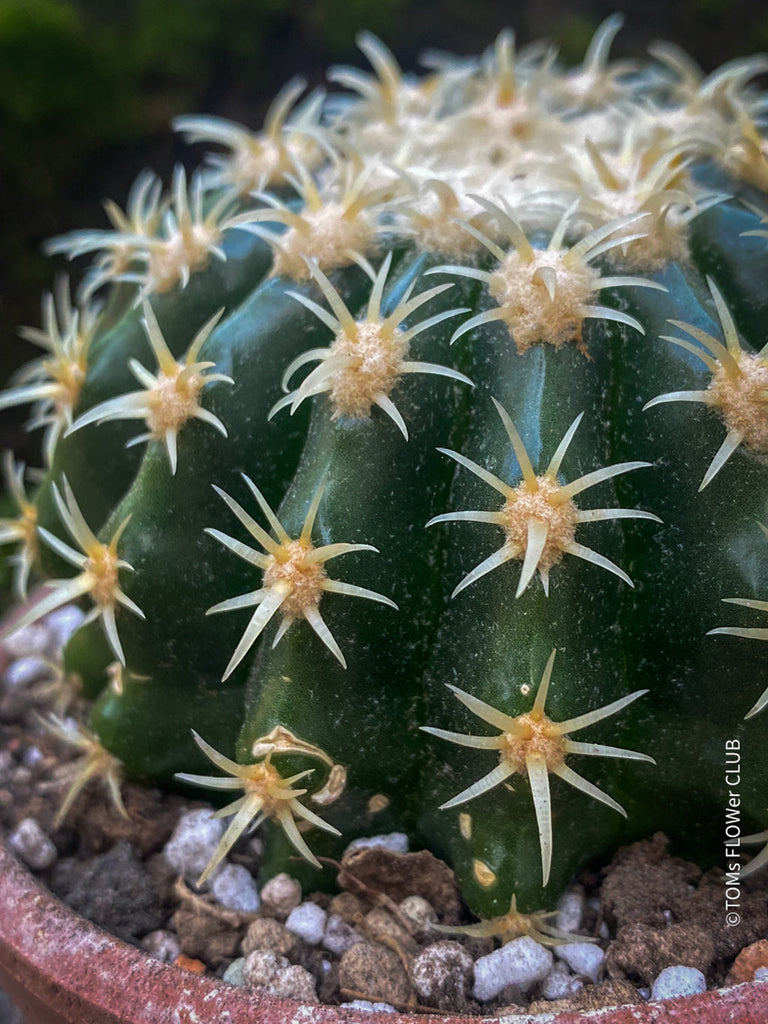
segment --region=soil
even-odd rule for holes
[[[509,987],[482,1004],[471,997],[473,962],[496,948],[498,940],[436,930],[431,922],[450,926],[472,922],[460,902],[450,868],[425,851],[400,853],[377,847],[347,852],[340,867],[338,895],[310,894],[303,897],[337,918],[333,941],[310,944],[285,927],[286,915],[299,899],[263,891],[257,914],[225,909],[206,891],[197,892],[176,875],[161,853],[182,813],[207,805],[126,782],[122,791],[128,819],[119,817],[101,785],[92,782],[80,795],[63,825],[55,829],[54,820],[68,785],[67,766],[74,752],[43,727],[39,716],[50,709],[53,696],[68,714],[79,718],[86,710],[74,696],[65,710],[60,696],[41,683],[8,686],[0,682],[0,839],[12,834],[22,820],[32,818],[54,845],[37,874],[65,903],[106,930],[187,970],[210,973],[241,984],[268,985],[270,992],[337,1004],[360,998],[405,1009],[463,1013],[550,1012],[646,1001],[660,970],[678,965],[698,968],[711,988],[755,978],[755,972],[768,966],[768,887],[761,876],[744,880],[741,925],[726,927],[721,870],[704,871],[671,855],[662,833],[622,849],[604,870],[582,875],[568,899],[582,908],[580,936],[596,938],[606,957],[594,978],[561,969],[574,983],[568,999],[546,999],[540,982],[525,990]],[[229,861],[258,876],[259,842],[245,839],[230,854]]]

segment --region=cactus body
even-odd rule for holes
[[[178,174],[168,221],[120,239],[130,250],[101,327],[97,318],[61,309],[58,348],[71,358],[86,321],[92,332],[82,385],[65,400],[57,379],[8,391],[0,403],[37,400],[51,437],[49,470],[36,499],[36,530],[8,520],[0,533],[68,577],[44,599],[43,610],[79,597],[95,611],[65,652],[94,701],[88,727],[131,777],[234,791],[233,817],[215,862],[254,821],[266,820],[265,874],[294,867],[296,849],[307,886],[322,884],[318,855],[334,856],[356,835],[398,829],[450,859],[470,909],[486,919],[550,906],[582,865],[605,858],[622,842],[663,828],[679,853],[709,865],[720,857],[726,740],[741,750],[740,812],[747,830],[766,826],[765,674],[756,645],[768,590],[768,551],[757,523],[768,518],[768,362],[761,352],[766,311],[765,148],[750,117],[761,103],[746,83],[761,63],[745,61],[703,80],[672,50],[637,75],[606,63],[618,22],[608,19],[580,70],[557,71],[533,51],[516,56],[508,33],[475,65],[446,65],[424,82],[406,80],[379,42],[361,38],[378,78],[336,68],[336,80],[360,93],[321,128],[318,103],[284,123],[296,89],[288,90],[264,137],[198,118],[181,127],[232,148],[186,195]],[[727,626],[722,599],[741,601]],[[188,241],[207,224],[202,250]],[[58,248],[84,251],[76,236]],[[147,447],[123,447],[138,432]]]

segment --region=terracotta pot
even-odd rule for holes
[[[20,1007],[26,1024],[257,1024],[416,1024],[433,1024],[444,1020],[456,1024],[478,1024],[478,1019],[351,1011],[332,1007],[302,1006],[292,1001],[261,997],[238,988],[164,964],[112,936],[77,915],[55,898],[0,845],[0,985]],[[538,1018],[527,1016],[504,1017],[504,1024],[586,1024],[715,1024],[766,1024],[768,1020],[768,984],[751,983],[687,998],[679,998],[638,1006],[628,1006],[591,1013],[570,1012]]]

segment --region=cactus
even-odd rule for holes
[[[264,875],[287,869],[315,888],[333,882],[328,863],[354,837],[398,828],[448,860],[485,934],[555,934],[543,915],[583,865],[603,861],[622,843],[662,828],[682,856],[718,864],[728,801],[757,845],[768,841],[767,684],[753,639],[767,638],[768,555],[758,523],[768,518],[768,359],[764,345],[768,148],[754,125],[767,103],[749,82],[767,66],[760,57],[736,62],[705,78],[682,51],[658,43],[646,65],[610,64],[607,54],[622,20],[613,16],[600,27],[580,68],[562,69],[549,48],[516,49],[508,31],[477,61],[432,55],[426,78],[407,77],[379,40],[359,37],[374,74],[338,67],[329,75],[346,93],[299,102],[303,83],[293,81],[275,101],[262,134],[210,117],[180,118],[176,126],[189,140],[221,147],[189,181],[179,169],[167,198],[149,173],[140,176],[124,212],[108,207],[113,228],[54,239],[51,252],[96,255],[75,305],[62,284],[44,302],[44,328],[26,333],[45,353],[0,399],[0,407],[33,402],[33,424],[45,427],[46,472],[32,503],[20,468],[7,463],[20,515],[0,522],[0,542],[14,543],[20,595],[32,567],[54,579],[22,625],[75,598],[91,611],[64,654],[93,704],[80,733],[58,718],[51,725],[85,751],[70,796],[101,774],[121,811],[118,777],[235,793],[219,813],[232,817],[205,879],[247,830],[265,823]],[[725,750],[740,752],[740,784],[725,784]],[[737,605],[728,626],[721,601]]]

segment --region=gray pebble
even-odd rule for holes
[[[238,987],[246,987],[243,968],[245,963],[245,957],[240,957],[232,962],[227,968],[223,976],[223,980]]]
[[[508,943],[489,954],[478,959],[475,964],[475,979],[473,995],[479,1001],[486,1002],[492,999],[508,986],[516,986],[525,991],[543,978],[550,972],[553,962],[553,954],[528,936],[524,936]]]
[[[8,836],[8,845],[28,867],[34,870],[42,870],[52,865],[57,857],[57,850],[53,843],[34,818],[24,818]]]
[[[555,1000],[567,998],[575,994],[583,988],[583,982],[571,975],[566,964],[561,961],[556,961],[548,975],[542,981],[540,987],[540,993],[543,998],[549,1000]]]
[[[51,669],[49,665],[38,656],[24,656],[10,663],[5,672],[3,677],[6,684],[9,688],[25,687],[50,675]]]
[[[25,749],[22,758],[22,764],[28,768],[32,768],[37,764],[44,760],[44,755],[39,747],[33,745]]]
[[[284,872],[274,876],[263,887],[260,894],[264,910],[280,920],[285,920],[291,912],[302,902],[302,889],[300,883],[293,877]]]
[[[581,926],[585,905],[584,892],[580,889],[573,889],[565,892],[558,905],[555,926],[558,930],[568,932],[577,932]]]
[[[220,819],[214,819],[209,809],[198,809],[181,814],[171,837],[162,852],[165,859],[174,870],[183,875],[187,882],[194,884],[205,869],[224,834],[224,826]]]
[[[663,969],[654,981],[651,992],[651,998],[655,1000],[699,993],[706,991],[706,980],[702,972],[695,968],[678,965]]]
[[[231,864],[225,864],[212,878],[209,885],[210,891],[214,898],[222,907],[242,913],[256,913],[260,907],[260,898],[254,881],[249,871],[243,866]]]
[[[574,973],[587,977],[595,984],[602,970],[605,958],[605,952],[595,943],[579,942],[577,943],[567,943],[556,947],[555,952],[558,957],[567,963]]]
[[[339,957],[357,943],[362,942],[363,938],[354,928],[349,925],[337,914],[331,914],[328,918],[322,942],[323,948]]]
[[[310,945],[317,945],[323,940],[327,918],[326,911],[316,904],[311,902],[304,902],[292,910],[285,923],[286,928]]]
[[[397,832],[387,834],[360,838],[356,839],[349,843],[344,852],[344,856],[358,849],[381,848],[398,853],[408,853],[409,845],[408,837],[405,833]]]
[[[167,930],[159,929],[146,934],[141,941],[142,948],[155,958],[166,963],[172,963],[177,959],[181,952],[178,938],[174,933]]]
[[[473,959],[465,949],[456,941],[444,940],[426,947],[412,962],[410,970],[411,980],[418,994],[423,1002],[433,1007],[449,1010],[459,1010],[464,1007],[473,972]]]
[[[284,998],[292,998],[314,1004],[318,1003],[314,977],[304,968],[290,964],[286,958],[265,950],[256,950],[246,957],[242,970],[246,988],[263,988],[270,994]]]
[[[431,904],[424,897],[417,895],[411,895],[402,900],[398,908],[402,915],[420,931],[429,931],[432,924],[437,923],[438,916]]]

